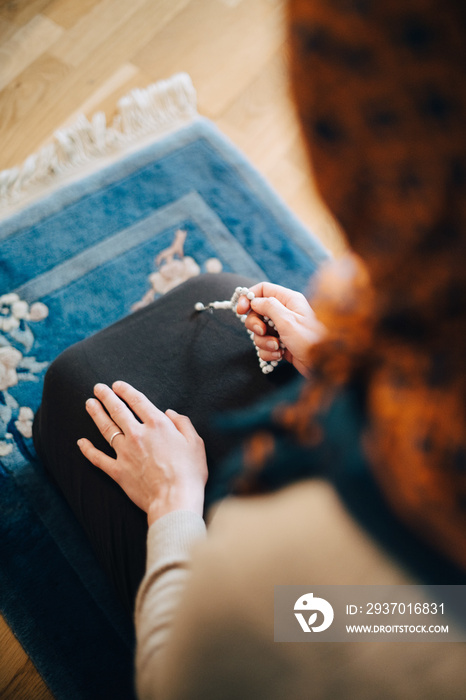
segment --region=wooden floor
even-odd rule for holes
[[[136,87],[142,87],[180,71],[189,72],[197,90],[199,112],[214,121],[248,157],[303,222],[336,254],[342,252],[344,245],[335,225],[315,193],[303,150],[299,129],[288,93],[283,0],[0,0],[0,170],[18,165],[49,140],[56,129],[73,122],[81,111],[89,116],[102,109],[111,120],[118,99]],[[0,617],[0,697],[4,700],[40,700],[52,697],[4,621]]]

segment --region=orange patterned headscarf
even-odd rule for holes
[[[284,421],[305,439],[318,402],[356,374],[364,380],[369,426],[364,437],[364,449],[374,474],[391,507],[407,525],[466,570],[466,6],[463,0],[290,0],[289,5],[291,83],[317,183],[322,196],[341,225],[356,256],[336,262],[338,269],[324,271],[312,303],[331,332],[324,343],[314,349],[312,359],[320,382],[306,388],[298,403],[284,413]]]

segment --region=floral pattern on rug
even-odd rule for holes
[[[47,306],[41,302],[36,302],[30,305],[15,293],[0,295],[0,458],[8,456],[19,448],[15,440],[14,432],[27,439],[32,437],[33,410],[28,406],[21,406],[11,392],[12,388],[24,381],[38,381],[38,375],[49,363],[37,361],[31,353],[34,345],[34,335],[29,324],[39,322],[45,319],[49,312]]]
[[[38,362],[33,353],[35,338],[31,325],[42,321],[48,317],[49,308],[42,302],[27,303],[14,292],[0,295],[0,459],[19,457],[26,447],[25,440],[32,438],[32,426],[34,414],[32,407],[20,403],[14,395],[16,387],[22,382],[29,381],[38,382],[42,372],[50,362]],[[146,306],[154,300],[188,279],[204,272],[217,273],[222,272],[222,262],[216,258],[210,258],[200,265],[193,257],[184,254],[184,246],[187,234],[185,230],[179,229],[175,232],[172,244],[157,255],[154,261],[154,270],[148,277],[150,288],[139,301],[132,306],[132,311]]]
[[[221,261],[217,258],[210,258],[204,262],[204,269],[190,256],[184,256],[184,246],[187,235],[187,231],[179,228],[175,233],[172,244],[157,255],[154,261],[155,271],[149,275],[150,288],[140,301],[136,302],[132,307],[133,312],[148,305],[159,296],[164,294],[188,279],[197,276],[202,272],[215,273],[221,272],[223,267]]]

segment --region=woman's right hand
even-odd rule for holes
[[[237,310],[238,314],[248,314],[245,324],[246,328],[254,332],[254,341],[260,352],[260,358],[268,362],[279,359],[282,355],[277,338],[268,324],[264,322],[263,317],[267,317],[273,321],[280,339],[285,346],[284,357],[290,363],[303,375],[307,377],[309,373],[309,355],[311,347],[322,339],[326,331],[325,327],[317,318],[305,296],[300,293],[278,285],[267,282],[262,282],[249,289],[256,295],[252,302],[243,295],[239,300]]]

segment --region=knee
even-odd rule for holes
[[[198,300],[196,295],[209,296],[213,300],[223,300],[230,299],[234,291],[237,286],[251,286],[261,280],[254,279],[234,273],[223,272],[217,274],[209,273],[203,274],[188,280],[183,284],[184,290],[193,298],[193,304]],[[179,287],[180,292],[183,287]]]
[[[84,414],[85,399],[89,396],[89,381],[86,381],[86,364],[79,346],[72,346],[59,355],[50,365],[45,376],[41,404],[35,416],[33,426],[33,438],[36,451],[43,461],[47,462],[47,457],[56,441],[56,431],[64,435],[64,426],[79,422],[81,414]]]
[[[56,406],[61,405],[65,411],[68,403],[74,400],[76,396],[80,396],[89,392],[89,380],[86,376],[86,364],[79,343],[67,349],[63,352],[52,362],[47,371],[44,380],[44,385],[42,399],[42,407],[47,409],[51,402]]]

